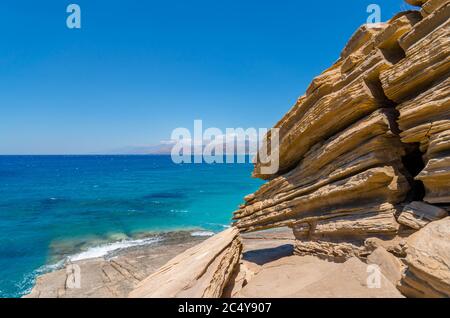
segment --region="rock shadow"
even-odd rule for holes
[[[243,253],[242,259],[247,261],[252,262],[258,265],[263,265],[270,262],[277,260],[284,257],[293,255],[294,248],[292,244],[285,244],[276,247],[253,250],[247,251]]]

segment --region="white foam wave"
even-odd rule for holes
[[[171,208],[170,212],[175,213],[187,213],[190,211],[186,210],[172,209]]]
[[[65,262],[64,258],[63,260],[58,261],[57,263],[44,265],[39,268],[36,270],[36,274],[39,275],[54,271],[60,269],[64,266]]]
[[[139,246],[153,244],[162,240],[161,238],[155,237],[150,238],[133,240],[124,240],[92,247],[87,250],[74,255],[68,257],[68,261],[77,261],[89,259],[102,257],[107,255],[112,252],[115,251],[136,246]]]
[[[215,235],[215,233],[210,231],[196,231],[189,233],[192,235],[190,236],[197,237],[195,236],[200,237],[211,236]]]

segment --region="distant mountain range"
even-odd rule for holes
[[[133,146],[125,147],[105,152],[108,154],[120,154],[141,155],[146,155],[144,154],[153,155],[167,155],[171,154],[171,149],[172,151],[173,144],[156,144],[158,145],[146,146]]]
[[[119,154],[142,155],[170,155],[175,142],[169,141],[164,141],[158,144],[147,146],[133,146],[125,147],[105,152],[105,154]],[[250,153],[251,146],[255,147],[256,143],[255,141],[245,140],[245,151],[238,151],[236,143],[234,141],[233,153],[240,155],[246,155]],[[223,142],[223,154],[228,154],[227,150],[227,144]],[[203,149],[208,146],[211,142],[204,141],[203,144]]]

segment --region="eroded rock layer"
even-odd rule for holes
[[[256,160],[253,176],[268,180],[258,191],[245,197],[245,201],[234,214],[235,225],[242,233],[284,226],[292,227],[296,238],[295,253],[299,255],[315,255],[342,263],[355,256],[365,260],[372,252],[371,243],[375,239],[392,242],[407,238],[416,231],[422,231],[446,216],[450,205],[450,57],[450,5],[449,0],[407,1],[422,8],[418,11],[410,11],[399,13],[389,21],[374,28],[363,26],[355,32],[336,63],[313,80],[306,92],[276,125],[279,131],[279,171],[271,176],[261,173],[264,164]],[[417,289],[418,280],[407,278],[418,273],[410,251],[408,263],[411,267],[405,280],[408,288]],[[406,257],[406,242],[396,251],[386,250],[396,257]],[[395,263],[378,250],[377,261],[382,254],[391,269]],[[422,295],[445,295],[445,289],[434,287],[437,291]]]
[[[139,283],[139,285],[130,293],[129,297],[136,298],[167,298],[178,297],[201,298],[205,297],[210,298],[215,298],[220,297],[234,270],[239,261],[242,247],[237,228],[230,228],[187,250],[171,260],[157,271]]]
[[[280,174],[288,172],[300,162],[309,149],[319,142],[327,139],[379,108],[392,107],[392,103],[384,94],[380,80],[380,73],[393,67],[395,62],[402,58],[404,53],[398,42],[400,37],[412,30],[413,26],[421,20],[421,13],[412,11],[399,14],[388,23],[375,28],[363,26],[355,33],[342,53],[338,61],[331,67],[313,80],[305,95],[301,97],[291,110],[274,126],[280,129],[279,157],[280,169]],[[272,177],[260,174],[261,162],[255,164],[254,176],[268,179]]]
[[[405,58],[391,68],[381,72],[381,79],[384,91],[389,98],[401,102],[397,107],[399,114],[398,124],[401,130],[402,142],[412,144],[417,143],[422,154],[425,167],[415,178],[424,184],[426,192],[424,201],[434,204],[448,204],[450,200],[450,83],[449,75],[450,69],[450,4],[446,1],[429,1],[430,5],[424,7],[422,11],[427,10],[428,14],[424,19],[415,25],[413,29],[402,37],[399,41],[406,54]]]

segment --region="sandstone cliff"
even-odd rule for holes
[[[440,237],[422,234],[434,228],[434,222],[447,216],[450,204],[450,102],[449,98],[450,50],[450,3],[443,0],[407,1],[423,7],[418,11],[401,12],[386,23],[376,28],[361,27],[352,37],[335,64],[314,79],[306,92],[276,125],[280,132],[280,169],[278,175],[262,175],[260,161],[255,164],[254,176],[269,180],[256,192],[246,197],[245,202],[234,214],[235,225],[242,233],[283,226],[291,226],[296,238],[295,253],[299,255],[313,255],[339,262],[356,256],[364,260],[374,251],[370,244],[372,238],[394,242],[405,239],[415,231],[425,228],[407,241],[412,244],[407,250],[405,262],[408,266],[402,290],[412,296],[434,296],[449,295],[450,283],[444,278],[450,273],[448,253],[436,247],[450,239],[448,219],[440,224]],[[437,252],[442,266],[436,276],[417,265],[427,252]],[[428,273],[426,278],[418,274],[418,270]],[[421,287],[427,281],[427,288]]]

